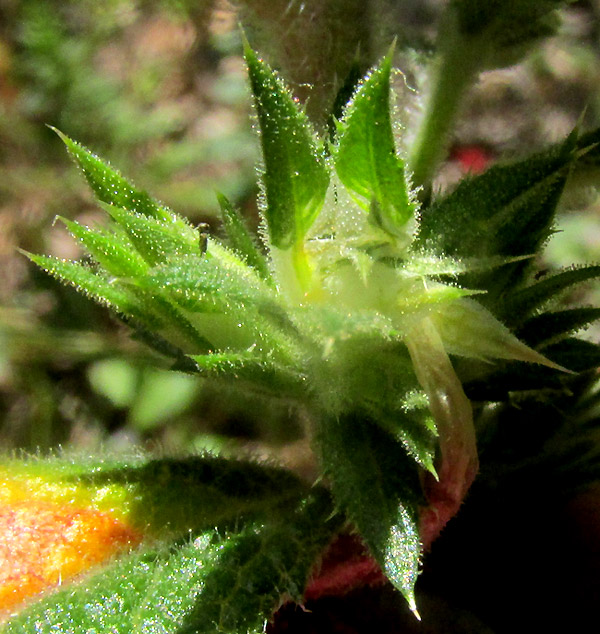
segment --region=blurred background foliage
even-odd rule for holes
[[[419,59],[429,55],[442,0],[305,1],[251,0],[232,6],[223,0],[0,0],[0,447],[48,450],[61,444],[92,451],[103,444],[115,449],[133,446],[269,450],[301,437],[301,424],[285,404],[264,403],[227,392],[181,374],[167,372],[162,361],[130,339],[125,328],[102,309],[34,269],[15,249],[77,258],[78,248],[52,220],[57,213],[88,225],[102,221],[102,215],[57,137],[45,124],[55,126],[109,160],[138,185],[196,223],[207,222],[218,232],[215,191],[222,191],[256,223],[256,168],[259,144],[252,131],[250,105],[237,22],[242,19],[252,42],[292,79],[292,86],[312,110],[322,112],[337,88],[322,66],[338,59],[349,68],[357,50],[362,72],[398,36],[400,58],[409,66],[409,81],[419,84]],[[453,150],[440,175],[438,189],[448,188],[469,169],[478,169],[499,157],[519,156],[565,137],[581,119],[585,129],[600,125],[600,0],[574,2],[565,13],[561,33],[542,45],[522,65],[486,74],[469,97],[453,143]],[[548,265],[600,260],[600,197],[592,185],[566,198],[560,234],[553,238],[547,251]],[[290,461],[303,461],[302,445],[297,444],[283,456]],[[588,293],[579,301],[599,301]],[[371,34],[383,23],[376,42]]]

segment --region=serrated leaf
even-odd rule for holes
[[[517,335],[532,346],[537,346],[554,342],[587,327],[600,318],[600,308],[577,308],[552,312],[548,312],[532,318],[525,322],[522,327],[518,329]]]
[[[562,146],[513,164],[493,166],[482,175],[462,181],[452,193],[422,211],[417,245],[436,254],[460,259],[527,256],[536,253],[545,239],[550,235],[556,207],[573,162],[574,138],[569,138]],[[475,273],[468,275],[467,287],[486,290],[495,298],[503,289],[516,282],[527,266],[525,262],[516,262],[489,273]]]
[[[223,194],[219,194],[218,199],[221,211],[221,215],[226,232],[232,248],[247,264],[255,269],[263,279],[269,280],[271,276],[265,256],[260,252],[241,215]]]
[[[170,258],[185,255],[201,254],[200,234],[185,222],[168,222],[114,206],[106,206],[105,208],[115,222],[124,229],[140,254],[150,266],[164,262]]]
[[[60,219],[71,233],[82,243],[93,258],[112,275],[123,277],[142,275],[148,271],[148,266],[144,260],[135,250],[131,242],[116,234],[104,231],[91,229],[61,217]]]
[[[280,249],[287,249],[300,242],[316,218],[323,204],[329,181],[329,169],[325,161],[323,150],[313,134],[307,117],[281,81],[266,63],[259,59],[246,42],[245,56],[260,129],[264,164],[263,180],[266,197],[265,215],[272,245]]]
[[[396,588],[404,595],[412,610],[416,612],[414,585],[417,579],[421,546],[416,521],[416,507],[420,489],[416,470],[401,445],[379,427],[358,416],[344,418],[324,417],[317,430],[316,442],[323,468],[330,478],[335,501],[356,526],[372,555]]]
[[[404,163],[396,153],[390,115],[390,88],[391,52],[358,89],[345,112],[342,121],[338,126],[338,142],[334,152],[334,161],[337,174],[344,185],[365,200],[377,224],[393,234],[400,232],[406,223],[414,214],[414,206],[409,197],[406,184]]]
[[[219,558],[220,569],[207,578],[203,591],[194,609],[181,629],[180,634],[248,632],[263,633],[266,621],[280,604],[282,596],[288,596],[300,603],[311,568],[316,558],[330,541],[335,531],[339,529],[342,519],[339,515],[333,515],[330,496],[321,489],[316,489],[296,506],[270,515],[262,525],[249,527]]]
[[[152,199],[145,191],[137,189],[118,172],[107,163],[78,143],[55,128],[51,127],[60,137],[81,169],[90,187],[101,202],[130,210],[154,218],[165,221],[173,221],[173,214],[167,209]]]

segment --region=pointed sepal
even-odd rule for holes
[[[390,113],[390,84],[392,49],[379,67],[375,68],[357,90],[345,111],[337,131],[338,142],[334,150],[334,161],[337,174],[344,185],[359,198],[370,212],[373,222],[392,234],[401,234],[406,223],[414,216],[415,206],[409,195],[403,161],[396,152]]]
[[[263,183],[266,200],[265,214],[271,244],[278,249],[287,249],[300,243],[321,210],[329,182],[329,171],[322,146],[313,133],[308,118],[283,83],[270,67],[258,57],[246,42],[244,51],[259,125],[264,164]]]

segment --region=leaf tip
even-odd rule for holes
[[[56,134],[62,140],[64,144],[68,146],[68,147],[74,143],[74,141],[60,130],[54,126],[49,124],[46,124],[46,128],[47,127]]]
[[[422,620],[421,616],[417,608],[415,597],[413,592],[411,592],[410,595],[406,596],[407,601],[410,609],[418,621]]]

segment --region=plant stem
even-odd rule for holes
[[[439,51],[433,64],[432,75],[433,88],[426,104],[425,113],[418,131],[409,161],[409,167],[412,173],[414,187],[422,187],[426,193],[429,189],[437,167],[444,158],[449,141],[449,134],[460,108],[463,97],[475,78],[482,65],[482,61],[485,56],[485,47],[480,39],[460,34],[454,16],[447,14],[448,22],[444,33],[440,35]]]

